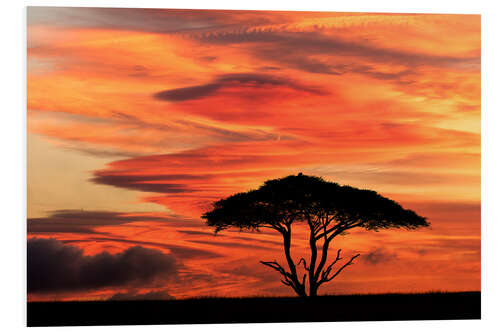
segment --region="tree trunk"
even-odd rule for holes
[[[308,275],[309,279],[309,297],[313,297],[317,295],[317,284],[316,286],[317,281],[315,277],[315,269],[317,257],[317,249],[315,237],[311,223],[309,223],[309,225],[311,229],[309,242],[311,253],[311,257],[310,259]]]
[[[317,295],[318,286],[316,285],[316,281],[315,283],[310,283],[310,292],[309,297],[316,297]]]
[[[283,233],[284,247],[285,256],[292,276],[292,280],[295,287],[293,288],[298,295],[302,297],[306,297],[307,295],[305,291],[305,287],[299,280],[297,274],[296,267],[293,260],[290,252],[291,240],[291,231],[287,231],[289,232]]]

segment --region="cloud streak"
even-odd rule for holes
[[[151,247],[162,248],[171,252],[176,258],[185,259],[203,259],[220,257],[220,255],[212,251],[204,249],[199,249],[194,247],[163,243],[159,242],[154,242],[120,238],[106,237],[92,237],[85,240],[68,240],[63,242],[69,244],[73,243],[88,242],[108,242],[112,243],[114,242],[119,243],[130,244],[134,246],[142,246],[142,245]]]
[[[386,264],[391,261],[395,260],[397,258],[397,254],[389,251],[383,248],[378,248],[374,250],[367,253],[362,256],[361,255],[362,260],[371,265]]]
[[[326,92],[318,88],[309,87],[297,84],[288,79],[280,78],[264,74],[248,73],[239,73],[235,74],[231,74],[221,75],[211,83],[200,85],[162,91],[154,94],[155,99],[173,102],[178,102],[182,101],[199,99],[208,96],[213,95],[225,88],[237,86],[241,86],[261,88],[266,88],[270,86],[285,86],[295,90],[304,91],[316,95],[326,95]]]
[[[107,234],[104,232],[98,232],[94,228],[109,226],[114,226],[143,221],[162,223],[173,223],[183,221],[180,217],[137,214],[116,212],[101,211],[66,210],[52,211],[49,217],[31,218],[27,218],[27,233],[32,234],[58,233],[93,234]]]
[[[343,74],[343,72],[336,69],[335,65],[313,60],[310,56],[319,55],[333,55],[345,57],[356,57],[380,63],[405,65],[410,67],[421,66],[480,66],[480,56],[471,57],[449,56],[443,56],[385,48],[373,45],[368,42],[362,43],[324,35],[320,32],[284,32],[269,30],[250,30],[242,32],[232,33],[225,32],[202,35],[198,37],[202,42],[220,45],[243,44],[256,44],[256,47],[251,49],[252,53],[259,58],[291,66],[312,73]],[[374,75],[365,69],[364,71],[361,67],[354,67],[352,71]],[[349,67],[342,66],[346,71]],[[380,77],[385,78],[380,72]]]

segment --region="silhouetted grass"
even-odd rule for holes
[[[319,296],[312,299],[293,297],[214,298],[207,297],[179,300],[149,301],[91,301],[69,302],[29,302],[27,308],[28,326],[60,326],[177,324],[292,322],[378,321],[413,320],[481,319],[481,292],[434,292],[421,294],[382,294]]]

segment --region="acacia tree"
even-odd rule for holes
[[[290,287],[300,296],[307,296],[306,281],[309,280],[309,296],[316,296],[321,285],[332,280],[345,268],[350,265],[361,254],[356,254],[341,266],[333,268],[341,259],[341,248],[337,252],[334,260],[327,265],[329,247],[336,236],[346,235],[348,230],[358,228],[376,231],[380,229],[396,228],[413,229],[430,226],[425,217],[418,216],[415,212],[403,208],[396,202],[380,195],[375,191],[360,189],[326,181],[319,177],[300,174],[267,181],[259,189],[235,194],[213,203],[213,208],[202,216],[208,225],[214,227],[216,233],[233,226],[243,230],[257,231],[261,228],[268,228],[276,230],[282,235],[284,252],[288,267],[288,270],[276,261],[261,261],[261,263],[279,272],[282,276],[281,282]],[[303,223],[309,227],[310,256],[308,261],[302,257],[297,263],[293,260],[290,249],[292,240],[292,224]],[[300,278],[297,270],[302,264],[305,272]],[[317,252],[320,246],[321,252]]]

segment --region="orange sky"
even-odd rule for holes
[[[259,186],[265,180],[301,172],[352,186],[373,189],[426,217],[433,227],[428,230],[368,232],[357,230],[333,244],[347,253],[361,253],[361,257],[331,283],[321,288],[320,293],[409,292],[435,290],[479,290],[480,286],[480,15],[429,15],[292,12],[218,11],[33,7],[28,8],[28,235],[40,256],[72,252],[80,262],[100,262],[106,250],[118,268],[133,248],[140,259],[150,249],[163,265],[139,283],[133,278],[84,284],[61,278],[65,288],[52,285],[29,292],[29,299],[104,299],[116,294],[141,295],[156,293],[178,297],[206,296],[291,295],[292,290],[280,284],[277,273],[259,264],[259,259],[283,260],[279,234],[226,231],[215,237],[199,218],[212,201]],[[293,250],[298,259],[307,248],[304,234],[298,229]],[[39,238],[54,238],[60,241],[40,242]]]

